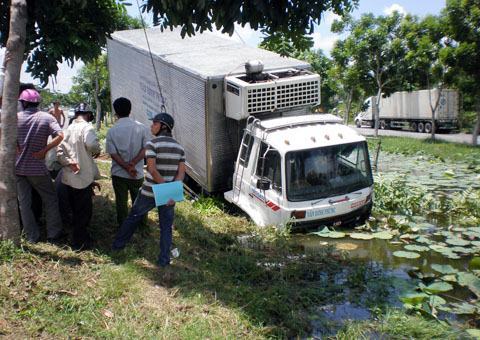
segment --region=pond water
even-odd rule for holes
[[[451,226],[451,219],[440,217],[435,220],[422,219],[423,227],[418,229],[415,236],[399,237],[403,234],[394,231],[391,239],[353,239],[347,234],[359,232],[355,230],[344,230],[337,227],[336,231],[345,232],[346,236],[337,239],[308,234],[297,234],[292,237],[295,244],[301,246],[306,253],[314,253],[325,247],[329,246],[346,252],[351,261],[372,266],[381,272],[381,277],[389,277],[392,281],[388,296],[383,297],[385,304],[399,307],[403,305],[399,297],[417,286],[422,281],[412,273],[421,273],[427,285],[430,280],[425,280],[428,276],[432,277],[430,282],[439,281],[440,273],[431,268],[439,265],[444,266],[454,274],[458,272],[467,273],[472,256],[480,254],[480,232],[473,228],[459,230]],[[480,167],[466,163],[455,164],[431,160],[424,156],[407,156],[383,153],[379,158],[378,171],[375,175],[376,179],[383,178],[394,178],[404,175],[408,186],[420,187],[436,196],[447,195],[463,191],[468,188],[480,189]],[[370,306],[366,306],[365,299],[371,298],[372,291],[365,289],[366,296],[356,296],[352,298],[345,294],[345,299],[325,306],[318,306],[312,322],[313,336],[319,338],[335,334],[346,320],[365,320],[372,317]],[[449,302],[471,301],[474,296],[467,286],[458,284],[457,277],[450,278],[453,289],[439,295]],[[438,313],[439,318],[446,318],[451,321],[462,320],[460,313],[452,313],[448,311]],[[406,251],[408,254],[415,253],[420,256],[413,258],[395,256]],[[411,249],[404,249],[407,244],[414,245]],[[449,250],[455,246],[455,252]]]

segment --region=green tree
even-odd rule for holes
[[[348,125],[349,118],[353,103],[359,100],[363,93],[361,83],[365,87],[368,82],[368,80],[358,67],[353,58],[345,47],[345,41],[337,41],[334,46],[331,53],[332,57],[332,66],[329,70],[327,75],[334,87],[333,91],[341,98],[344,105],[344,123]],[[365,79],[362,79],[362,75]]]
[[[77,102],[87,102],[90,106],[96,110],[97,116],[97,124],[100,120],[101,113],[105,110],[110,107],[111,100],[110,97],[110,91],[109,76],[107,64],[107,56],[104,52],[96,59],[84,65],[73,79],[73,85],[69,95],[72,97],[77,98]]]
[[[6,64],[5,78],[2,99],[0,153],[0,172],[3,176],[0,180],[0,239],[19,240],[19,227],[16,188],[15,165],[17,129],[16,113],[21,63],[27,57],[27,71],[44,84],[48,83],[48,77],[58,71],[57,63],[64,61],[73,64],[78,58],[86,61],[91,60],[98,56],[108,37],[118,26],[119,20],[125,12],[124,7],[113,0],[72,0],[68,1],[30,0],[0,0],[0,46],[6,46],[10,60]]]
[[[429,15],[421,20],[414,16],[407,16],[403,21],[401,27],[401,35],[405,42],[407,49],[405,60],[409,66],[406,75],[411,88],[415,87],[423,89],[426,88],[429,92],[429,103],[431,114],[431,122],[425,124],[425,131],[431,133],[431,138],[435,140],[435,132],[436,130],[435,119],[443,89],[449,78],[448,68],[441,59],[440,56],[445,46],[443,42],[445,37],[444,24],[441,18]],[[438,95],[433,101],[432,96],[432,92],[436,87],[438,90]]]
[[[389,95],[401,86],[403,82],[406,66],[405,59],[406,49],[399,35],[400,25],[404,16],[395,11],[391,16],[380,16],[376,17],[372,14],[364,14],[359,20],[355,20],[350,17],[344,17],[341,21],[337,21],[332,24],[332,31],[338,33],[344,33],[348,32],[349,36],[344,41],[345,53],[351,58],[351,62],[355,64],[356,68],[365,76],[360,78],[366,81],[361,85],[368,90],[370,88],[371,80],[375,82],[377,90],[375,104],[375,115],[374,119],[375,125],[375,136],[378,136],[379,118],[379,105],[382,95]]]
[[[294,58],[308,62],[312,66],[312,70],[320,75],[321,79],[321,102],[319,110],[323,112],[329,111],[334,107],[333,102],[334,92],[332,89],[333,86],[330,79],[327,74],[332,65],[331,60],[325,56],[322,50],[313,50],[313,39],[307,36],[299,37],[295,43],[283,33],[276,33],[272,35],[268,35],[264,31],[265,35],[260,45],[260,47],[277,53],[283,56]]]
[[[292,0],[270,1],[266,0],[250,1],[225,1],[221,2],[213,0],[192,1],[186,0],[144,0],[143,11],[152,11],[155,25],[159,25],[163,28],[182,26],[182,34],[190,35],[207,30],[218,29],[225,33],[233,34],[235,22],[243,26],[248,24],[254,29],[262,29],[269,35],[274,35],[282,32],[288,40],[292,41],[296,49],[303,49],[297,43],[302,41],[303,35],[313,33],[315,25],[319,25],[323,14],[328,11],[341,15],[351,11],[358,4],[358,0]]]
[[[451,67],[457,76],[456,79],[458,85],[464,93],[475,99],[475,110],[477,114],[476,122],[472,134],[472,143],[476,146],[480,127],[480,29],[480,0],[447,0],[446,7],[442,13],[445,19],[445,27],[448,39],[446,48],[442,51],[441,56],[445,63]]]

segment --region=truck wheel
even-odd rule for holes
[[[425,132],[427,133],[431,133],[432,131],[432,124],[430,122],[426,122],[428,123],[425,123]]]
[[[416,122],[412,122],[411,124],[411,128],[413,131],[417,131],[417,129],[418,127]]]
[[[358,118],[355,123],[357,128],[361,128],[361,124],[362,125],[360,120]]]
[[[423,122],[419,122],[418,125],[417,130],[419,133],[423,133],[424,131],[424,124]]]
[[[380,127],[380,129],[384,130],[388,128],[387,124],[386,122],[382,120],[379,125]]]

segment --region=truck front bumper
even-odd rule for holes
[[[297,232],[303,232],[316,229],[320,227],[349,227],[357,225],[364,223],[366,219],[370,216],[373,203],[371,199],[370,202],[360,208],[342,215],[339,215],[323,219],[319,219],[307,221],[295,221],[291,223],[292,231]]]

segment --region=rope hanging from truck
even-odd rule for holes
[[[161,112],[165,113],[166,112],[165,99],[163,95],[158,76],[154,61],[152,52],[151,51],[149,40],[147,35],[145,23],[142,14],[141,16],[141,11],[140,7],[139,2],[140,1],[136,0],[137,7],[139,12],[141,22],[147,45],[148,50],[152,65],[155,76],[155,78],[162,103],[161,104]]]

